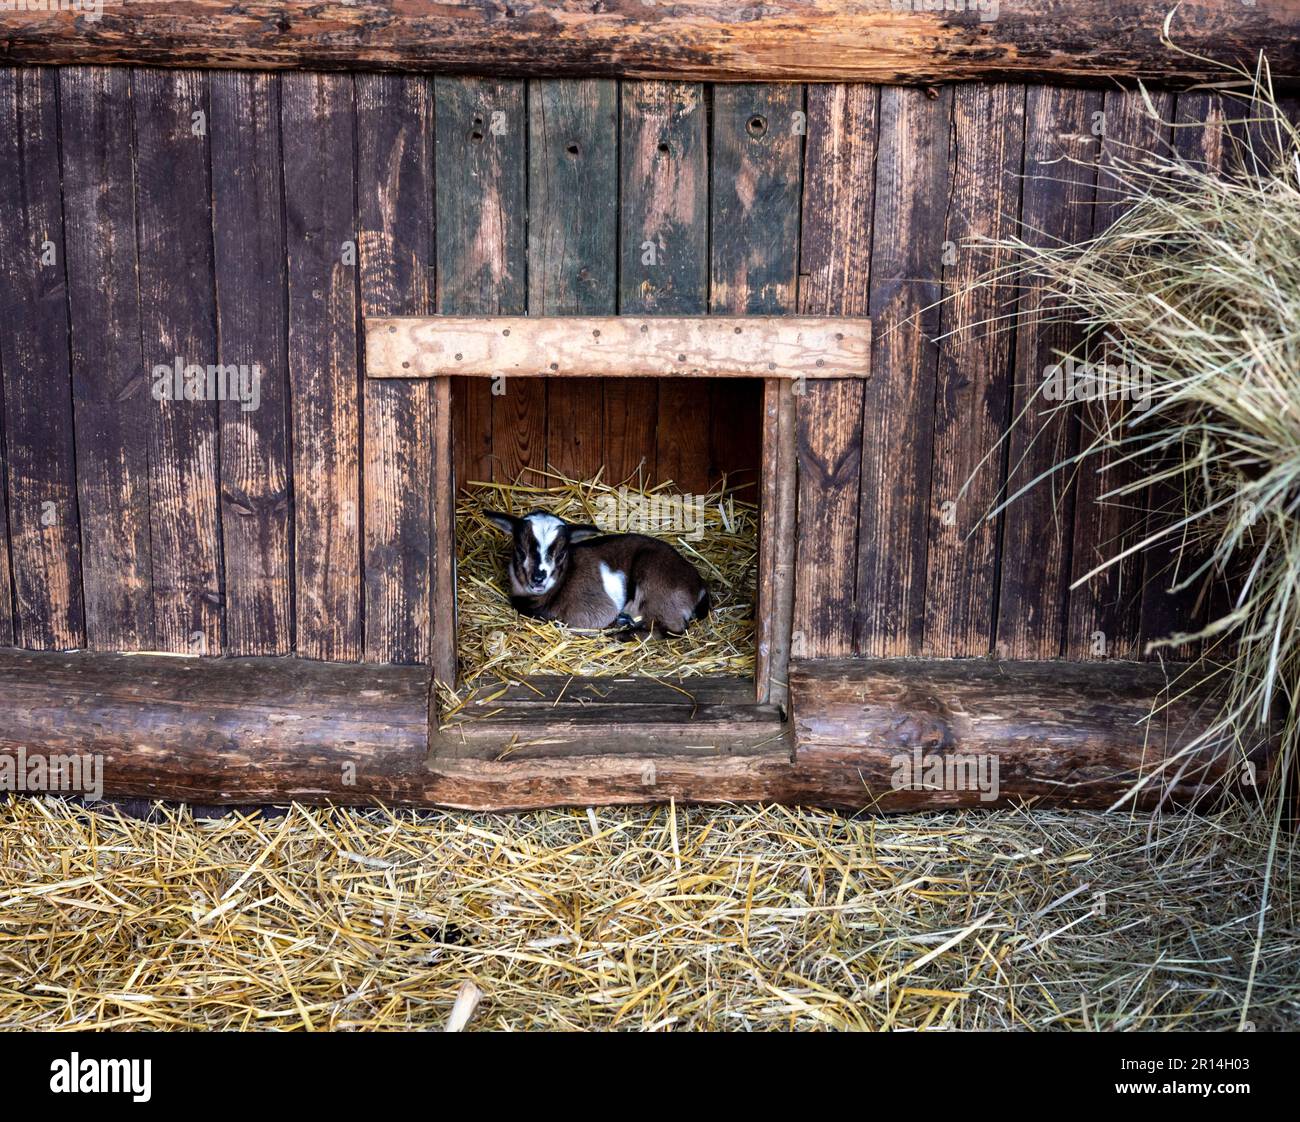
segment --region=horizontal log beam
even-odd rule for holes
[[[1182,81],[1217,77],[1212,61],[1247,63],[1265,49],[1278,79],[1300,76],[1300,8],[1295,0],[1181,0],[1172,24],[1173,39],[1191,55],[1172,51],[1160,38],[1170,0],[951,0],[938,6],[929,0],[770,0],[760,5],[691,0],[669,3],[592,3],[588,0],[451,0],[434,5],[393,0],[251,2],[236,4],[221,0],[13,0],[0,11],[0,61],[250,68],[390,69],[525,76],[595,75],[713,81],[864,81],[907,84],[998,78],[1085,81],[1108,77]]]
[[[999,805],[1022,800],[1081,807],[1107,807],[1139,776],[1155,774],[1136,805],[1199,799],[1240,781],[1241,765],[1226,755],[1204,752],[1162,773],[1161,766],[1206,725],[1204,700],[1190,695],[1165,711],[1154,728],[1141,724],[1163,680],[1156,667],[1114,664],[863,661],[795,664],[791,674],[792,721],[766,736],[755,722],[736,751],[737,722],[723,722],[713,750],[708,721],[683,740],[680,728],[666,724],[590,746],[582,721],[556,731],[562,714],[548,712],[534,733],[573,742],[573,751],[511,758],[530,731],[511,721],[500,724],[496,742],[485,731],[428,735],[426,707],[429,673],[422,667],[347,665],[288,659],[196,659],[143,655],[0,651],[0,780],[14,776],[18,761],[88,753],[99,758],[104,795],[166,798],[206,804],[324,803],[441,806],[481,810],[668,801],[767,801],[892,810]],[[928,757],[957,762],[996,760],[997,797],[975,784],[931,786]],[[1267,778],[1269,758],[1263,744],[1252,754],[1257,784]],[[900,784],[900,758],[911,766]]]
[[[449,375],[481,377],[627,377],[864,378],[870,374],[871,322],[867,319],[756,316],[748,317],[541,316],[439,317],[371,317],[366,320],[366,372],[373,378],[430,378]]]

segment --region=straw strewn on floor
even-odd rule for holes
[[[703,526],[672,530],[627,526],[667,540],[695,565],[710,587],[714,607],[707,619],[693,623],[683,638],[625,642],[606,634],[583,634],[554,623],[521,617],[510,605],[505,582],[509,540],[482,516],[486,508],[522,515],[539,508],[574,522],[593,523],[610,530],[607,514],[614,505],[674,495],[668,484],[649,489],[612,487],[598,481],[582,482],[541,475],[545,485],[470,483],[463,489],[457,506],[458,590],[458,648],[462,690],[493,681],[513,681],[533,675],[629,675],[686,677],[754,674],[754,607],[757,561],[757,508],[720,489],[700,497]]]
[[[1253,954],[1269,826],[1248,810],[1149,822],[1102,814],[995,812],[847,819],[832,813],[782,808],[613,808],[514,815],[290,809],[281,819],[241,815],[203,822],[169,809],[153,825],[55,800],[12,798],[0,803],[0,1028],[442,1029],[457,1003],[468,1028],[742,1029],[833,1028],[1225,1029],[1237,1027]],[[1280,851],[1247,1020],[1260,1030],[1300,1023],[1300,930],[1291,893],[1295,854]]]

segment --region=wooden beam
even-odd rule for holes
[[[721,721],[695,720],[640,691],[598,714],[582,686],[571,702],[541,705],[535,725],[525,717],[429,735],[427,667],[312,662],[295,659],[209,659],[3,650],[0,654],[0,782],[14,771],[9,760],[91,753],[100,760],[104,794],[177,799],[209,804],[321,803],[459,807],[480,810],[677,801],[768,801],[889,810],[1004,805],[1026,800],[1078,807],[1108,807],[1140,776],[1154,776],[1137,801],[1140,807],[1212,796],[1252,775],[1239,756],[1202,751],[1164,766],[1204,728],[1212,708],[1194,693],[1169,706],[1151,726],[1143,723],[1162,682],[1159,669],[1145,665],[840,660],[796,663],[791,672],[792,721],[782,724],[767,710],[737,707],[745,684],[700,684],[699,710],[721,714]],[[922,765],[900,785],[899,758],[975,766],[975,777],[996,777],[996,798],[977,785],[930,788]],[[1268,780],[1268,744],[1251,752],[1254,783]]]
[[[1163,669],[1149,664],[896,659],[804,661],[791,669],[791,701],[797,764],[852,765],[864,786],[882,794],[884,806],[911,797],[916,806],[977,806],[1007,799],[1041,797],[1065,805],[1110,806],[1141,778],[1150,781],[1140,805],[1193,799],[1217,785],[1241,777],[1247,759],[1253,764],[1249,781],[1262,785],[1273,745],[1264,737],[1246,754],[1224,742],[1179,756],[1205,730],[1216,707],[1201,689],[1177,689],[1175,699],[1155,711],[1165,679]],[[997,797],[989,799],[970,785],[936,785],[926,770],[935,760],[943,769],[991,768],[996,776]],[[904,759],[917,786],[900,789],[897,784]]]
[[[760,6],[697,0],[660,4],[598,4],[583,0],[454,0],[429,5],[384,1],[259,0],[234,6],[226,0],[66,0],[31,12],[21,1],[0,12],[0,62],[130,64],[245,68],[393,69],[520,76],[613,76],[721,81],[861,81],[910,84],[993,78],[1084,80],[1105,76],[1188,80],[1219,76],[1212,61],[1252,62],[1258,50],[1269,51],[1275,79],[1300,75],[1300,7],[1295,0],[1181,0],[1172,23],[1173,38],[1188,53],[1174,52],[1160,41],[1169,0],[947,0],[772,0]]]
[[[566,316],[444,317],[375,317],[366,319],[366,365],[369,378],[424,378],[450,375],[484,377],[678,377],[797,379],[868,377],[870,370],[871,320],[775,316]]]

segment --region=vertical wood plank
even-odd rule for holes
[[[452,535],[432,542],[432,385],[421,380],[387,382],[367,379],[364,389],[364,480],[365,658],[370,661],[406,663],[427,662],[430,649],[430,564],[433,549],[455,549]],[[357,75],[358,207],[362,315],[429,315],[433,309],[433,286],[430,269],[434,257],[432,194],[433,101],[426,78],[391,75]]]
[[[436,301],[439,314],[521,315],[527,310],[527,120],[524,82],[440,77],[434,79],[436,147]],[[535,451],[539,462],[545,458],[545,386],[531,379],[516,379],[499,385],[506,392],[494,395],[490,379],[455,379],[453,393],[456,482],[513,480]]]
[[[6,487],[0,484],[0,646],[14,646],[13,613],[13,593],[8,532],[7,501],[5,495]],[[7,477],[7,457],[5,451],[3,420],[3,409],[0,407],[0,476]],[[3,401],[3,367],[0,363],[0,405]]]
[[[76,66],[59,70],[64,203],[78,491],[82,545],[87,647],[107,651],[149,650],[155,647],[149,509],[149,443],[152,383],[141,350],[129,69]]]
[[[621,216],[619,306],[622,314],[703,314],[708,306],[708,163],[704,88],[697,83],[624,82],[621,91]],[[709,484],[709,396],[706,384],[686,378],[660,381],[613,381],[605,386],[606,465],[611,483],[629,477],[644,459],[647,483],[670,478],[679,490],[702,492]]]
[[[937,658],[987,655],[992,645],[997,588],[997,522],[986,517],[996,507],[1003,482],[1001,442],[1008,416],[1010,360],[1017,291],[1013,284],[974,287],[977,279],[1010,264],[1010,252],[970,244],[976,239],[1004,240],[1017,234],[1024,135],[1025,88],[1010,84],[966,83],[954,87],[952,188],[943,237],[945,302],[942,306],[934,426],[934,456],[929,513],[923,653]]]
[[[1187,587],[1177,588],[1201,562],[1186,556],[1179,562],[1181,539],[1177,537],[1144,550],[1139,648],[1143,651],[1147,643],[1181,632],[1190,633],[1205,624],[1210,598],[1205,578]],[[1184,159],[1204,169],[1223,169],[1228,139],[1223,101],[1216,93],[1188,91],[1177,95],[1171,141],[1174,150]],[[1169,481],[1153,484],[1147,493],[1147,506],[1163,523],[1167,517],[1176,522],[1186,514],[1182,488]],[[1161,649],[1157,657],[1188,660],[1198,656],[1199,642]]]
[[[213,188],[213,235],[220,362],[258,370],[256,409],[247,409],[237,400],[219,405],[221,444],[221,510],[225,581],[226,648],[232,655],[285,655],[293,648],[290,473],[287,368],[286,284],[278,77],[268,74],[223,71],[211,73]]]
[[[293,483],[295,499],[296,644],[300,656],[325,660],[358,660],[362,652],[359,445],[359,401],[357,343],[357,282],[355,265],[344,263],[344,242],[354,242],[354,110],[352,77],[294,73],[283,75],[281,111],[286,201],[289,314],[289,377],[292,402]]]
[[[731,85],[715,88],[711,212],[712,241],[710,310],[716,314],[778,314],[797,309],[798,246],[803,136],[806,124],[802,85]],[[760,463],[760,388],[745,380],[724,380],[711,385],[711,471],[727,464]]]
[[[216,403],[206,399],[206,367],[216,362],[216,349],[208,149],[209,110],[206,75],[196,71],[135,70],[132,91],[135,114],[141,334],[146,369],[152,372],[154,394],[167,379],[154,377],[160,367],[204,367],[204,377],[186,381],[185,400],[165,399],[153,402],[150,445],[151,537],[156,643],[161,650],[216,655],[222,648],[220,525],[218,519],[218,444]]]
[[[10,546],[16,610],[14,625],[19,646],[60,650],[84,645],[85,639],[70,379],[67,290],[58,143],[57,72],[49,68],[0,71],[0,364],[4,372],[4,405],[6,425]]]
[[[1144,468],[1108,451],[1085,459],[1077,476],[1072,558],[1072,582],[1141,539],[1146,529],[1146,502],[1139,496],[1101,499],[1107,492],[1139,478]],[[1065,653],[1070,659],[1113,658],[1133,659],[1139,655],[1143,559],[1135,554],[1070,591]],[[1123,174],[1114,161],[1139,161],[1145,154],[1167,151],[1174,104],[1173,96],[1156,91],[1148,95],[1160,115],[1159,122],[1150,117],[1140,92],[1107,89],[1103,96],[1103,135],[1100,146],[1093,228],[1094,237],[1116,222],[1126,208],[1118,196]],[[1094,402],[1080,410],[1083,448],[1096,440],[1100,409],[1109,409],[1115,424],[1130,407],[1122,402]],[[1097,352],[1098,359],[1116,363],[1126,360],[1124,355]]]
[[[529,166],[529,312],[533,314],[610,314],[616,310],[618,192],[617,83],[607,80],[565,80],[532,81],[529,86],[530,153]],[[590,479],[601,470],[603,451],[603,385],[571,381],[549,381],[547,388],[547,461],[554,469],[573,478]]]
[[[877,657],[912,655],[919,652],[923,630],[937,353],[933,340],[938,330],[943,231],[949,196],[952,88],[941,89],[934,97],[919,89],[889,87],[881,90],[869,306],[874,323],[872,377],[865,387],[855,645],[859,653]]]
[[[1063,653],[1074,511],[1073,473],[1064,472],[1034,486],[1010,505],[1003,520],[999,610],[995,649],[1000,656],[1011,658],[1057,658]],[[1021,237],[1034,244],[1077,243],[1090,236],[1098,139],[1093,131],[1103,104],[1100,92],[1034,86],[1027,91]],[[1042,322],[1042,284],[1030,278],[1020,296],[1015,344],[1012,426],[1008,440],[1008,493],[1012,494],[1077,451],[1077,424],[1071,413],[1051,409],[1053,403],[1036,394],[1048,368],[1076,346],[1080,337],[1067,324]]]
[[[792,651],[796,657],[844,656],[853,654],[864,385],[856,381],[808,382],[796,402],[799,467],[795,594]],[[864,85],[813,85],[808,90],[799,305],[802,315],[868,316],[878,101],[878,88]]]
[[[728,314],[780,314],[796,310],[799,244],[799,208],[802,186],[803,89],[799,86],[745,84],[714,89],[710,252],[711,312]],[[773,379],[763,383],[761,424],[752,417],[753,386],[745,380],[726,380],[727,385],[713,387],[713,433],[730,426],[738,441],[761,439],[759,455],[735,458],[760,463],[764,529],[760,535],[756,640],[756,694],[761,701],[784,699],[784,656],[788,656],[787,634],[791,610],[793,542],[786,526],[793,526],[794,438],[793,389]]]

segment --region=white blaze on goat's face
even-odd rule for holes
[[[545,513],[535,513],[527,516],[525,522],[533,540],[528,547],[529,592],[536,595],[550,591],[556,583],[557,571],[557,541],[564,526],[563,520]]]

